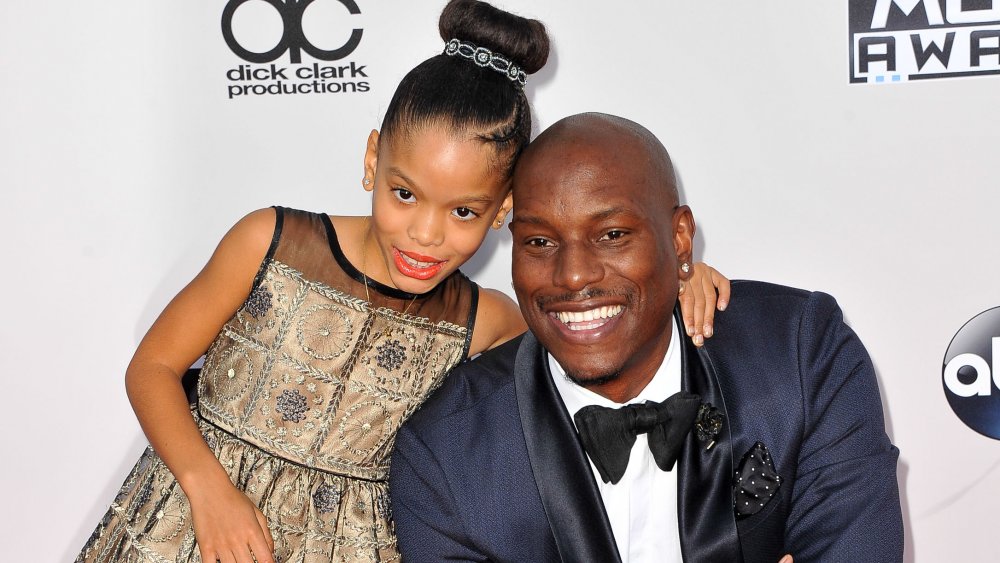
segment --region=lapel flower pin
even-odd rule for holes
[[[716,443],[717,438],[721,431],[724,417],[720,411],[709,403],[703,403],[699,408],[695,421],[695,429],[698,440],[704,442],[709,442],[706,447],[706,451],[711,449]]]

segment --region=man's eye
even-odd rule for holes
[[[619,230],[612,230],[604,234],[599,240],[604,241],[610,241],[619,240],[627,234],[625,231]]]
[[[543,248],[551,246],[551,242],[546,239],[542,238],[534,238],[527,240],[527,245],[531,247],[539,248]]]
[[[407,203],[412,203],[414,200],[414,196],[412,192],[403,188],[394,188],[392,191],[397,199],[402,202]]]
[[[452,214],[461,220],[469,221],[474,219],[478,217],[477,213],[466,207],[461,207],[453,210]]]

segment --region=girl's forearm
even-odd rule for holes
[[[171,471],[189,498],[196,497],[208,487],[215,487],[223,482],[230,483],[228,475],[202,436],[190,412],[190,407],[178,374],[166,366],[147,362],[133,362],[126,373],[126,388],[129,399],[144,432],[152,447]]]

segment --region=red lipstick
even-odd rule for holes
[[[447,261],[441,261],[436,258],[393,248],[393,252],[394,264],[399,272],[408,277],[420,280],[427,280],[439,273]]]

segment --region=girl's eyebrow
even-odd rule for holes
[[[491,204],[494,202],[494,198],[492,196],[483,194],[485,195],[470,195],[466,197],[456,198],[452,203],[465,203],[469,204],[476,203]]]
[[[411,187],[416,187],[416,184],[401,170],[399,168],[391,165],[387,171],[390,175],[394,175],[399,177],[407,184]]]

